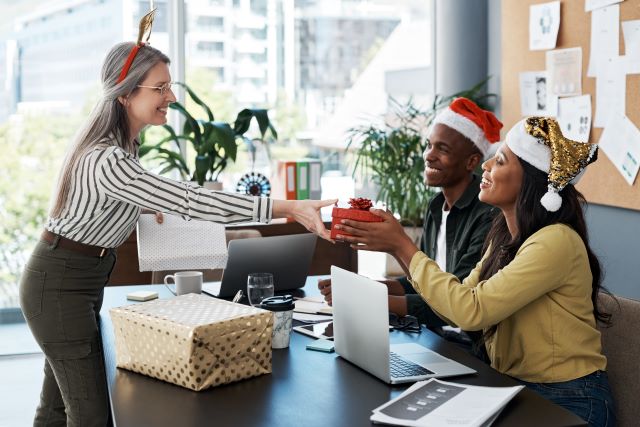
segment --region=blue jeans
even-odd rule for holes
[[[612,427],[616,425],[614,406],[606,372],[602,371],[597,371],[586,376],[569,381],[554,383],[531,383],[519,380],[522,384],[546,398],[579,416],[591,426],[598,427]]]

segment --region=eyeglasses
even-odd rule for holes
[[[160,95],[160,96],[164,96],[167,92],[168,91],[172,89],[172,85],[176,83],[170,81],[160,86],[155,86],[137,85],[138,88],[145,88],[154,89],[158,91]]]
[[[389,313],[389,324],[396,330],[402,330],[408,332],[414,332],[421,333],[421,328],[420,324],[418,320],[415,316],[409,315],[404,316],[400,317],[393,313]]]

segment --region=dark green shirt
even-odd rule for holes
[[[488,204],[481,202],[478,198],[481,178],[474,174],[470,183],[466,190],[451,208],[447,217],[446,234],[446,271],[457,276],[461,281],[466,278],[481,258],[483,244],[497,210]],[[443,193],[439,192],[430,202],[424,217],[423,236],[419,248],[431,258],[435,259],[437,247],[437,236],[440,229],[442,217],[442,211],[445,200]],[[420,296],[414,292],[409,282],[405,279],[400,280],[408,294],[406,295],[408,313],[417,317],[421,323],[426,323],[428,327],[443,326],[447,324],[436,316]]]

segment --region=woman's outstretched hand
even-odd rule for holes
[[[337,203],[337,199],[330,199],[326,200],[273,200],[273,218],[280,218],[284,217],[293,219],[303,225],[306,229],[324,239],[331,241],[330,232],[325,226],[321,218],[320,209],[324,207],[333,205]]]

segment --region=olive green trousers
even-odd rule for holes
[[[98,316],[102,304],[104,289],[115,263],[115,251],[111,251],[102,257],[89,256],[57,247],[57,239],[53,245],[40,240],[28,262],[22,275],[19,292],[21,308],[32,333],[45,355],[44,378],[39,405],[35,414],[34,426],[106,426],[109,422],[109,405]]]

